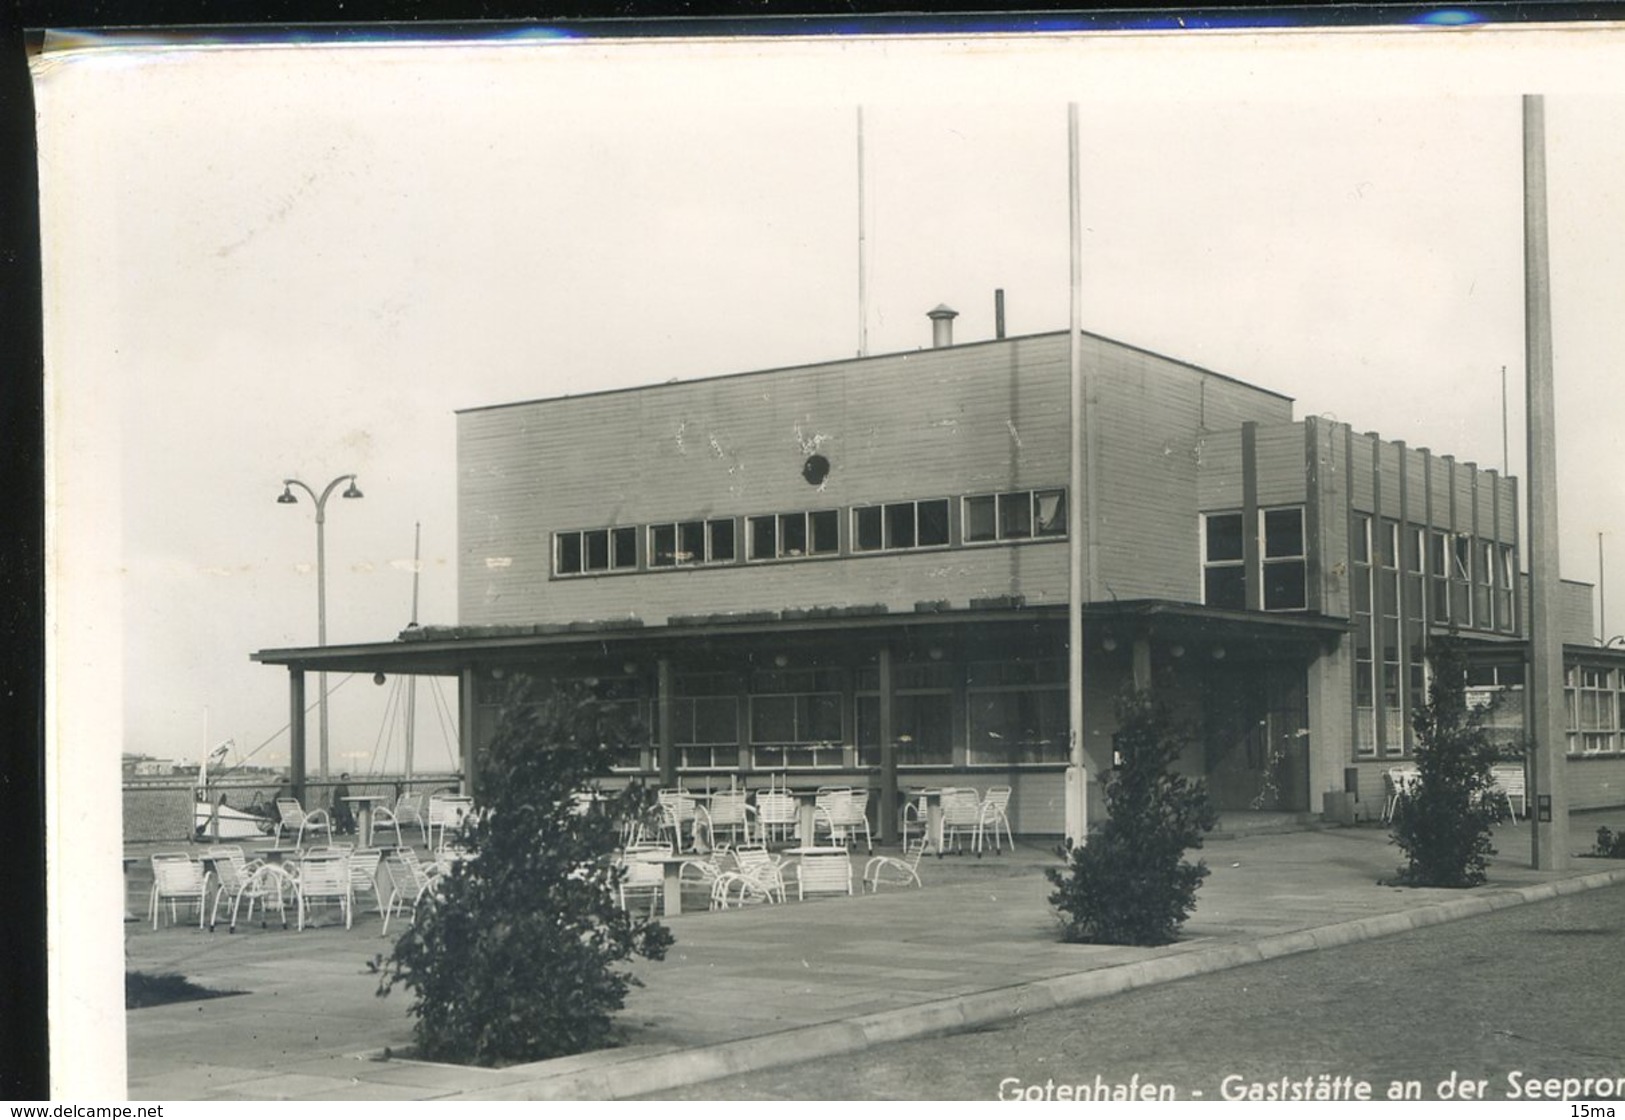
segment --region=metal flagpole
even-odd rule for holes
[[[416,674],[409,674],[407,680],[407,697],[405,727],[404,768],[404,779],[409,784],[414,775],[415,710],[416,706]],[[421,522],[416,522],[415,529],[413,575],[412,609],[409,628],[416,628],[418,621],[418,598],[421,561]]]
[[[1563,663],[1559,622],[1559,552],[1556,471],[1555,411],[1547,224],[1543,97],[1535,94],[1523,97],[1526,350],[1528,516],[1530,539],[1530,669],[1529,680],[1532,802],[1531,861],[1536,870],[1561,870],[1567,866],[1568,802],[1566,792],[1566,731],[1563,709]]]
[[[1085,521],[1079,510],[1084,489],[1084,389],[1081,354],[1082,306],[1082,267],[1079,172],[1078,108],[1075,102],[1068,105],[1070,273],[1070,401],[1069,450],[1070,467],[1069,552],[1068,668],[1069,758],[1065,790],[1065,832],[1068,842],[1081,847],[1087,837],[1087,778],[1083,741],[1083,647],[1082,614],[1084,605],[1083,528]]]
[[[857,150],[858,250],[858,357],[867,357],[867,276],[865,164],[864,115],[861,104],[857,109],[856,126]]]

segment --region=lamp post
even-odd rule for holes
[[[364,497],[355,484],[356,474],[344,474],[330,481],[319,495],[307,484],[296,478],[284,479],[284,492],[275,500],[280,504],[297,504],[298,500],[291,488],[297,487],[305,491],[316,505],[318,630],[318,646],[326,646],[325,569],[325,505],[335,489],[343,482],[350,483],[341,496],[346,499],[358,499]],[[318,677],[319,699],[319,778],[328,778],[328,719],[326,674],[323,670]]]

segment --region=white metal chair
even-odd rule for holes
[[[765,845],[743,845],[733,849],[732,855],[738,867],[738,874],[755,882],[771,901],[782,902],[786,901],[786,886],[783,875],[783,864],[781,859],[769,852]]]
[[[297,881],[298,912],[297,927],[301,932],[305,927],[307,915],[313,903],[324,902],[337,902],[344,917],[345,929],[353,928],[353,892],[350,874],[351,857],[344,850],[325,853],[307,855],[300,863]]]
[[[865,788],[846,790],[846,797],[837,799],[831,806],[828,819],[831,838],[837,845],[845,847],[860,829],[864,835],[867,850],[872,854],[873,844],[867,813],[869,790]]]
[[[287,829],[295,833],[295,847],[303,849],[305,831],[324,832],[330,843],[333,835],[329,814],[324,809],[305,810],[296,798],[278,798],[275,802],[278,814],[278,822],[275,829],[274,844],[280,847],[283,830]]]
[[[990,829],[996,852],[1002,853],[1000,829],[1012,848],[1014,844],[1007,813],[1009,802],[1013,792],[1011,786],[989,786],[982,798],[972,847],[980,855],[983,849],[987,833]]]
[[[376,848],[361,848],[350,853],[349,861],[352,895],[352,900],[363,893],[370,893],[379,913],[383,914],[383,898],[379,888],[378,878],[383,852]]]
[[[686,791],[679,788],[658,790],[657,795],[661,816],[661,837],[669,837],[673,852],[693,851],[698,847],[700,808],[696,799]],[[685,829],[688,835],[688,843],[684,842]]]
[[[923,792],[909,798],[905,801],[900,814],[900,830],[903,849],[907,851],[911,846],[910,834],[915,828],[919,832],[921,846],[928,846],[931,842],[929,831],[928,798]]]
[[[667,846],[632,846],[622,852],[617,861],[622,870],[618,890],[622,909],[631,912],[635,903],[646,904],[648,918],[653,918],[663,898],[664,890],[664,870],[662,864],[654,861],[672,856],[672,849]]]
[[[713,844],[720,833],[726,832],[730,843],[749,843],[751,839],[747,794],[745,788],[734,788],[713,793],[707,809]]]
[[[1524,766],[1519,763],[1492,767],[1492,797],[1505,803],[1514,822],[1528,815],[1527,809],[1526,776]],[[1513,798],[1517,799],[1516,808],[1513,803]]]
[[[755,904],[770,904],[777,901],[761,880],[737,871],[722,871],[712,886],[711,910],[723,910]]]
[[[841,894],[850,895],[854,894],[851,858],[844,848],[832,848],[825,850],[802,850],[797,867],[798,898],[803,899],[812,894]]]
[[[927,846],[927,839],[923,836],[911,848],[905,844],[905,858],[882,855],[873,856],[867,862],[863,876],[864,885],[873,893],[877,893],[882,885],[906,887],[911,884],[917,887],[923,886],[918,871],[921,858]]]
[[[945,851],[951,841],[956,852],[962,852],[963,848],[959,838],[962,833],[970,833],[974,844],[981,822],[981,800],[974,787],[946,788],[942,793],[942,813],[943,847]]]
[[[195,903],[198,909],[198,925],[201,930],[205,923],[205,900],[208,888],[209,875],[201,863],[184,853],[158,853],[151,856],[154,880],[149,899],[149,911],[155,931],[158,927],[159,915],[163,901],[169,901],[171,925],[178,920],[178,903],[185,901]]]
[[[759,790],[756,794],[755,813],[759,838],[764,841],[785,839],[794,834],[799,821],[799,809],[794,796],[779,790]]]
[[[288,924],[287,911],[289,901],[297,897],[297,880],[281,867],[270,863],[252,864],[246,875],[241,875],[232,863],[216,864],[216,871],[222,887],[217,891],[210,921],[211,931],[216,927],[220,903],[227,892],[232,895],[228,932],[235,932],[243,901],[248,900],[247,913],[242,915],[245,921],[253,921],[255,905],[260,905],[262,927],[271,909],[275,909],[285,930]]]
[[[1391,821],[1401,799],[1410,795],[1420,776],[1416,768],[1412,766],[1402,766],[1387,769],[1384,774],[1386,796],[1382,817],[1383,822]]]
[[[462,795],[437,795],[430,796],[428,803],[427,840],[430,850],[447,845],[446,835],[448,830],[455,831],[462,828],[473,811],[473,798]],[[438,831],[439,840],[435,839]]]
[[[391,891],[384,907],[384,921],[381,936],[386,935],[391,918],[405,907],[414,921],[417,906],[434,885],[434,874],[420,862],[414,850],[407,846],[394,851],[383,864],[391,883]]]
[[[375,838],[380,830],[389,829],[394,832],[397,844],[409,843],[404,839],[404,828],[413,825],[418,827],[425,846],[429,845],[428,826],[424,810],[422,794],[401,793],[394,806],[381,806],[373,811],[372,826]]]

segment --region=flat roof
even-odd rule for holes
[[[454,411],[458,415],[571,400],[579,400],[699,384],[724,380],[779,375],[898,358],[919,357],[980,347],[1003,346],[1025,341],[1067,337],[1069,331],[1053,331],[952,344],[945,347],[925,347],[909,350],[746,371],[703,375],[691,378],[521,400],[495,404],[472,406]],[[1086,336],[1131,352],[1147,355],[1175,364],[1200,375],[1217,378],[1289,402],[1296,401],[1293,397],[1193,363],[1089,331],[1082,331]]]
[[[665,626],[647,626],[632,618],[580,622],[564,625],[425,628],[423,637],[338,646],[265,649],[249,654],[254,662],[313,670],[364,672],[413,672],[428,675],[454,675],[474,660],[500,660],[534,652],[596,646],[604,653],[638,643],[687,643],[703,639],[829,634],[854,631],[923,630],[966,624],[1014,624],[1061,621],[1067,615],[1065,604],[1036,606],[1002,605],[978,608],[888,612],[871,608],[816,608],[686,617]],[[1091,625],[1154,619],[1187,632],[1203,631],[1211,635],[1265,635],[1277,640],[1316,640],[1349,631],[1348,621],[1324,616],[1236,611],[1157,599],[1088,604],[1084,617]]]

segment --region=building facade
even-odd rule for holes
[[[455,674],[459,678],[466,780],[477,789],[479,749],[496,727],[504,678],[515,672],[597,680],[649,730],[620,760],[620,773],[666,784],[864,783],[876,789],[881,830],[891,831],[899,790],[918,785],[1011,785],[1014,828],[1029,834],[1061,833],[1068,743],[1067,606],[1070,555],[1084,563],[1084,754],[1092,778],[1112,766],[1113,697],[1130,685],[1164,696],[1193,729],[1183,768],[1208,780],[1220,809],[1320,812],[1326,793],[1355,792],[1369,813],[1382,805],[1382,771],[1413,751],[1410,712],[1425,697],[1428,643],[1453,631],[1473,649],[1475,695],[1505,732],[1518,705],[1526,624],[1514,479],[1317,416],[1296,420],[1288,397],[1098,336],[1085,335],[1084,492],[1070,492],[1069,335],[1057,332],[882,356],[466,410],[458,415],[459,621],[374,645],[260,652],[255,659],[291,669],[290,710],[303,711],[303,673],[318,668]],[[1618,756],[1622,657],[1589,649],[1589,587],[1569,585],[1568,642],[1594,664],[1573,666],[1577,759]],[[1614,766],[1571,784],[1576,806],[1625,795]]]

